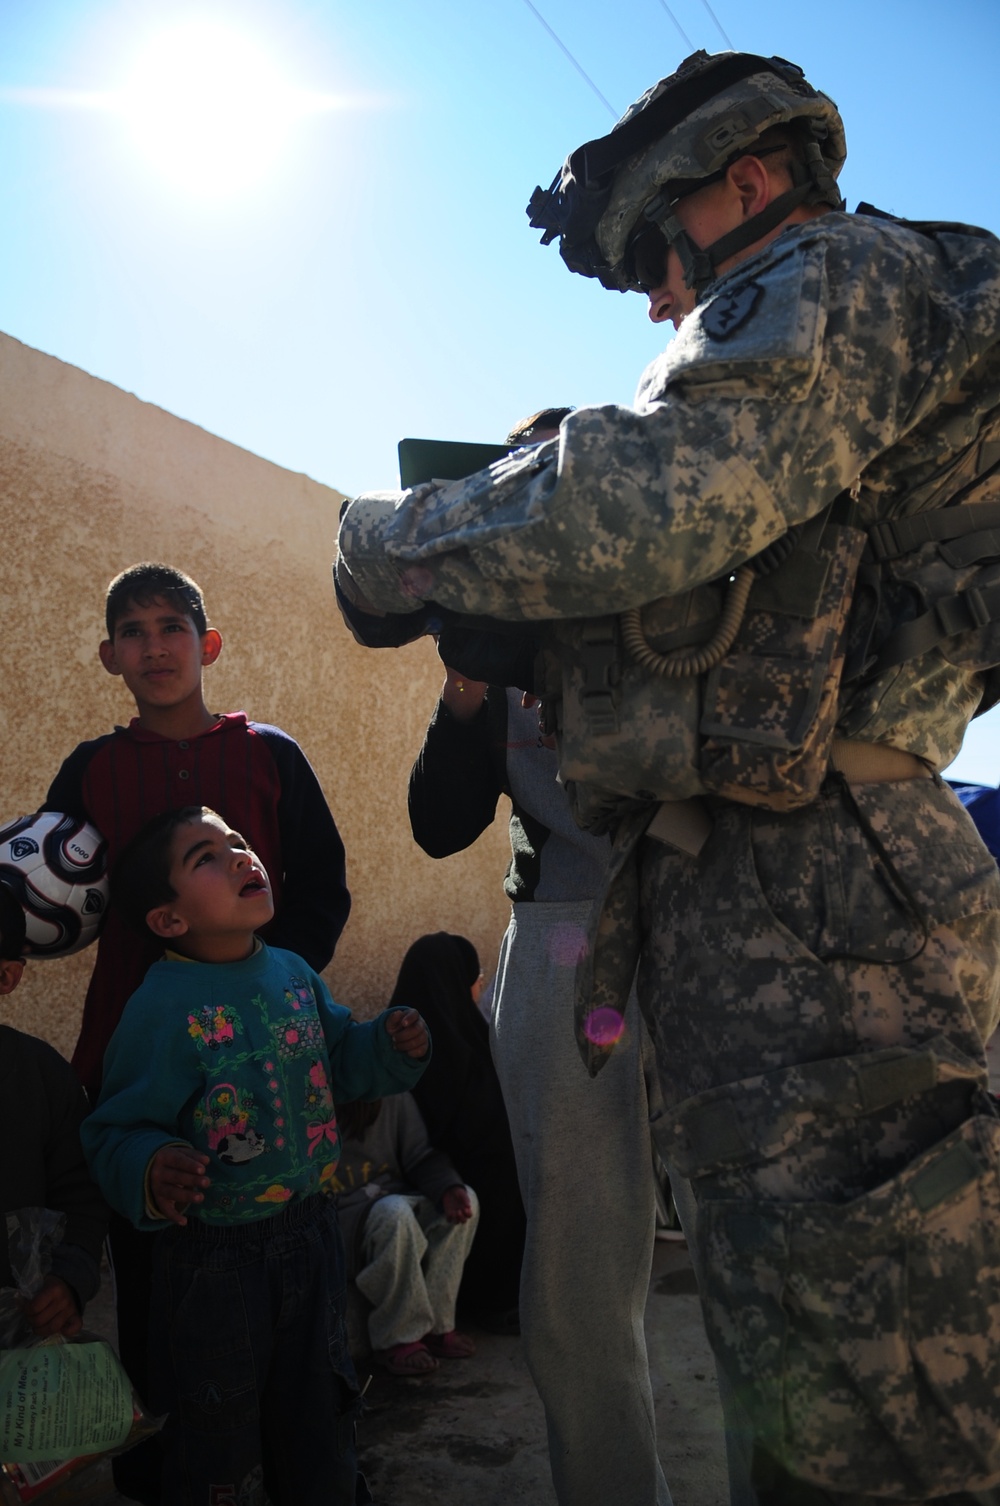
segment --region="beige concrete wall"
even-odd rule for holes
[[[354,909],[327,977],[335,997],[365,1015],[382,1006],[408,943],[427,930],[446,929],[467,934],[491,971],[508,912],[500,884],[508,854],[505,812],[470,851],[436,863],[422,854],[410,838],[405,805],[406,778],[443,675],[430,643],[379,653],[359,648],[343,626],[333,602],[329,571],[341,494],[306,477],[282,469],[0,333],[0,520],[3,542],[0,818],[9,819],[38,807],[61,760],[78,742],[128,720],[132,707],[124,686],[99,666],[104,587],[115,573],[140,559],[162,559],[189,572],[203,587],[212,624],[225,635],[222,657],[206,676],[206,698],[213,711],[244,709],[251,718],[277,723],[300,741],[317,772],[345,841]],[[74,958],[29,964],[21,989],[5,1003],[1,1018],[45,1037],[68,1054],[75,1040],[90,961],[87,951]]]

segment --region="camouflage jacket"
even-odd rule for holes
[[[862,478],[861,515],[865,524],[944,505],[970,486],[1000,459],[1000,242],[987,232],[957,225],[913,226],[876,217],[834,213],[785,229],[769,246],[722,277],[641,379],[634,405],[583,408],[565,419],[558,439],[459,482],[356,498],[342,520],[337,578],[343,594],[386,612],[406,613],[431,600],[456,611],[518,621],[577,619],[639,606],[723,577]],[[842,704],[839,735],[895,744],[942,766],[952,759],[981,697],[983,661],[935,649],[852,689]]]

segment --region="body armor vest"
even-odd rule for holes
[[[549,729],[557,735],[561,773],[579,822],[592,831],[607,830],[629,806],[715,795],[782,813],[815,800],[827,769],[838,716],[852,684],[938,647],[950,661],[985,673],[983,711],[1000,695],[1000,500],[954,505],[862,529],[845,495],[816,518],[792,531],[785,557],[752,571],[744,610],[723,652],[712,655],[736,580],[715,581],[677,597],[660,598],[636,613],[560,622],[541,660]],[[975,479],[968,491],[1000,490],[992,474]],[[673,672],[684,648],[689,672]],[[644,640],[650,651],[640,663],[636,645]]]

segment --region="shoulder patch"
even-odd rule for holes
[[[825,242],[818,240],[805,245],[795,238],[782,245],[780,236],[765,258],[762,252],[742,279],[735,268],[708,301],[697,306],[662,353],[646,370],[636,395],[637,409],[663,400],[672,387],[682,387],[688,396],[753,397],[783,401],[802,401],[809,392],[821,364],[828,303]]]
[[[714,298],[701,314],[701,325],[707,335],[717,341],[726,340],[746,323],[765,290],[759,282],[751,282],[729,293],[724,293]]]

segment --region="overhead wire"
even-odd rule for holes
[[[682,27],[675,14],[665,0],[659,0],[659,2],[670,18],[688,49],[693,52],[695,48],[694,44]]]
[[[553,29],[541,14],[531,0],[524,0],[524,2],[598,98],[609,112],[614,120],[618,120],[620,112],[614,108]]]
[[[523,0],[526,5],[572,65],[615,120],[619,119],[619,113],[602,92],[557,33],[531,0]],[[691,51],[695,51],[695,45],[682,26],[666,0],[659,0],[660,4],[669,17],[685,44]],[[722,25],[708,0],[702,0],[702,4],[728,47],[735,51],[734,45]]]
[[[730,50],[736,50],[734,45],[719,21],[708,0],[702,0],[702,3]]]

